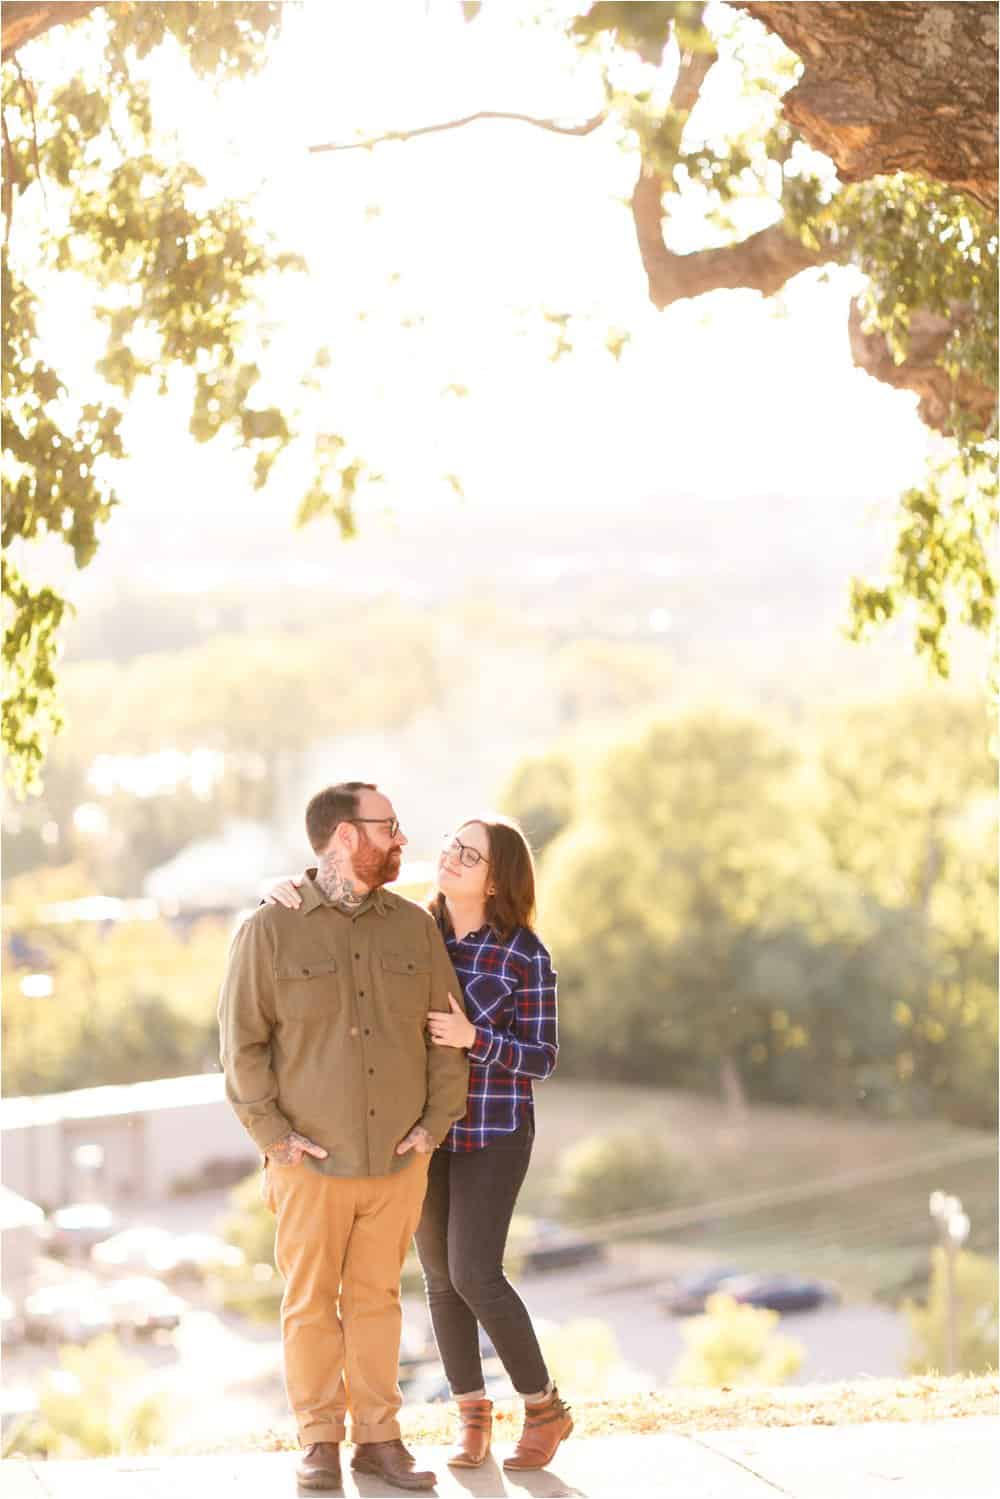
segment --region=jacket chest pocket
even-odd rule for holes
[[[430,990],[430,962],[402,955],[386,953],[381,956],[381,970],[383,990],[390,1004],[410,1009],[425,1011],[429,1008]]]
[[[290,1020],[306,1020],[334,1014],[338,1001],[337,961],[329,957],[315,960],[306,959],[300,963],[286,963],[276,972],[279,1018]]]

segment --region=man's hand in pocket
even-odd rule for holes
[[[327,1158],[328,1150],[295,1131],[268,1146],[266,1152],[267,1158],[283,1166],[294,1166],[300,1163],[303,1156],[308,1154],[318,1159]]]
[[[423,1126],[417,1125],[412,1128],[396,1147],[395,1152],[399,1156],[408,1153],[411,1149],[420,1154],[430,1154],[435,1147],[433,1138]]]

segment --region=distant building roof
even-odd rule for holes
[[[226,1097],[222,1072],[153,1080],[125,1085],[111,1085],[46,1095],[9,1097],[0,1101],[0,1131],[75,1119],[95,1119],[141,1113],[220,1101]]]
[[[39,914],[42,922],[58,924],[80,922],[137,921],[156,920],[160,912],[155,901],[148,899],[122,899],[114,897],[96,895],[73,900],[54,903],[40,907]]]
[[[185,908],[237,909],[255,903],[261,893],[261,885],[270,871],[287,867],[287,850],[265,825],[247,820],[230,819],[218,837],[199,840],[189,844],[170,860],[149,872],[143,882],[143,894],[164,907]]]

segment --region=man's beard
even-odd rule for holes
[[[369,839],[367,834],[362,831],[362,841],[357,851],[352,858],[353,873],[359,882],[371,889],[393,882],[399,875],[401,856],[399,848],[394,846],[384,851],[377,848]]]

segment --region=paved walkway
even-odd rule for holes
[[[459,1475],[445,1467],[443,1448],[416,1448],[420,1465],[437,1469],[439,1499],[652,1499],[882,1499],[995,1499],[1000,1458],[1000,1418],[975,1417],[929,1424],[874,1423],[851,1427],[803,1427],[709,1432],[696,1437],[672,1433],[570,1440],[546,1472],[506,1476],[495,1462]],[[288,1453],[44,1463],[10,1460],[0,1464],[0,1493],[4,1499],[249,1499],[280,1499],[297,1494],[293,1474],[295,1454]],[[400,1494],[365,1476],[356,1481],[345,1462],[344,1496],[383,1499]]]

